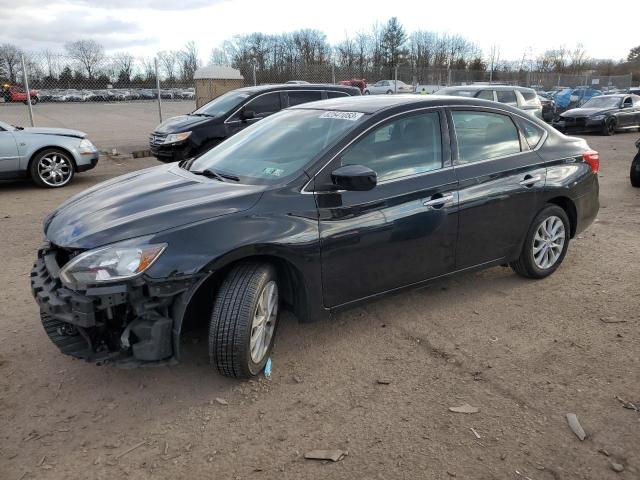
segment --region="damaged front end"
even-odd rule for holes
[[[40,308],[43,327],[54,344],[65,354],[95,362],[153,362],[167,360],[177,354],[177,339],[182,318],[175,318],[184,313],[184,309],[175,308],[182,296],[198,283],[199,275],[184,276],[167,279],[154,279],[140,275],[130,279],[71,289],[61,278],[61,269],[83,252],[62,248],[47,242],[39,251],[37,259],[31,271],[31,284],[32,292]]]

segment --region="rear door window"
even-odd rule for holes
[[[524,119],[517,117],[516,121],[528,144],[531,149],[534,149],[538,145],[544,134],[544,130],[540,127]]]
[[[496,90],[497,98],[497,102],[508,104],[513,106],[517,106],[517,101],[514,90]]]
[[[482,99],[494,101],[494,92],[491,90],[480,90],[476,97],[480,99]]]
[[[288,91],[289,106],[292,106],[300,104],[307,103],[313,101],[318,101],[322,99],[322,90],[317,90],[315,91]]]
[[[627,97],[626,99],[625,97],[623,104],[623,108],[629,108],[633,106],[631,97]]]
[[[344,92],[334,91],[328,91],[327,94],[327,98],[338,98],[350,96],[348,94]]]
[[[248,102],[245,107],[245,110],[249,111],[253,111],[257,118],[262,118],[279,111],[282,108],[281,103],[280,92],[273,92],[261,95]]]
[[[509,116],[495,113],[480,111],[451,111],[457,140],[458,152],[458,163],[464,164],[497,158],[519,153],[521,149],[519,133],[515,125]]]

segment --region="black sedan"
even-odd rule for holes
[[[182,327],[204,322],[209,328],[209,358],[220,373],[238,378],[260,374],[270,355],[281,307],[290,308],[302,323],[323,318],[343,309],[453,274],[507,264],[519,275],[537,280],[553,273],[562,264],[571,239],[590,225],[598,211],[598,155],[584,140],[567,137],[519,109],[479,99],[409,95],[399,96],[349,97],[305,104],[279,112],[247,128],[195,160],[159,166],[115,178],[69,199],[44,220],[44,242],[31,273],[31,284],[45,331],[63,353],[91,360],[159,361],[178,356]]]
[[[580,107],[566,111],[553,121],[553,126],[559,130],[568,133],[591,132],[599,132],[605,135],[613,135],[616,131],[640,127],[640,96],[636,95],[614,94],[616,95],[604,95],[591,98]]]

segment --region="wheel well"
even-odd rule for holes
[[[28,163],[27,168],[27,174],[30,179],[31,175],[31,166],[34,159],[38,154],[46,150],[59,150],[63,152],[68,155],[73,164],[74,171],[77,171],[77,165],[74,157],[69,150],[63,147],[55,146],[47,146],[39,149],[34,152],[31,156]]]
[[[575,236],[577,225],[577,211],[575,205],[573,201],[567,197],[558,197],[548,200],[548,203],[557,205],[563,209],[567,215],[569,219],[570,225],[570,238],[573,238]]]
[[[208,321],[215,297],[222,282],[229,272],[239,263],[247,261],[258,261],[273,264],[276,268],[281,290],[281,295],[285,305],[291,309],[298,319],[302,320],[307,316],[306,293],[302,275],[293,264],[279,257],[268,255],[257,255],[242,258],[234,261],[211,274],[198,288],[187,305],[183,322],[182,331],[201,327],[203,321]]]

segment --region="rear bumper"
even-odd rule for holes
[[[167,280],[155,280],[139,278],[129,282],[114,283],[81,291],[76,291],[66,288],[59,278],[59,261],[61,249],[46,243],[39,251],[31,272],[31,287],[33,295],[40,308],[41,320],[46,333],[52,341],[63,353],[91,361],[156,361],[165,360],[173,356],[176,349],[173,336],[174,318],[171,307],[178,296],[192,287],[197,281],[196,277]]]

